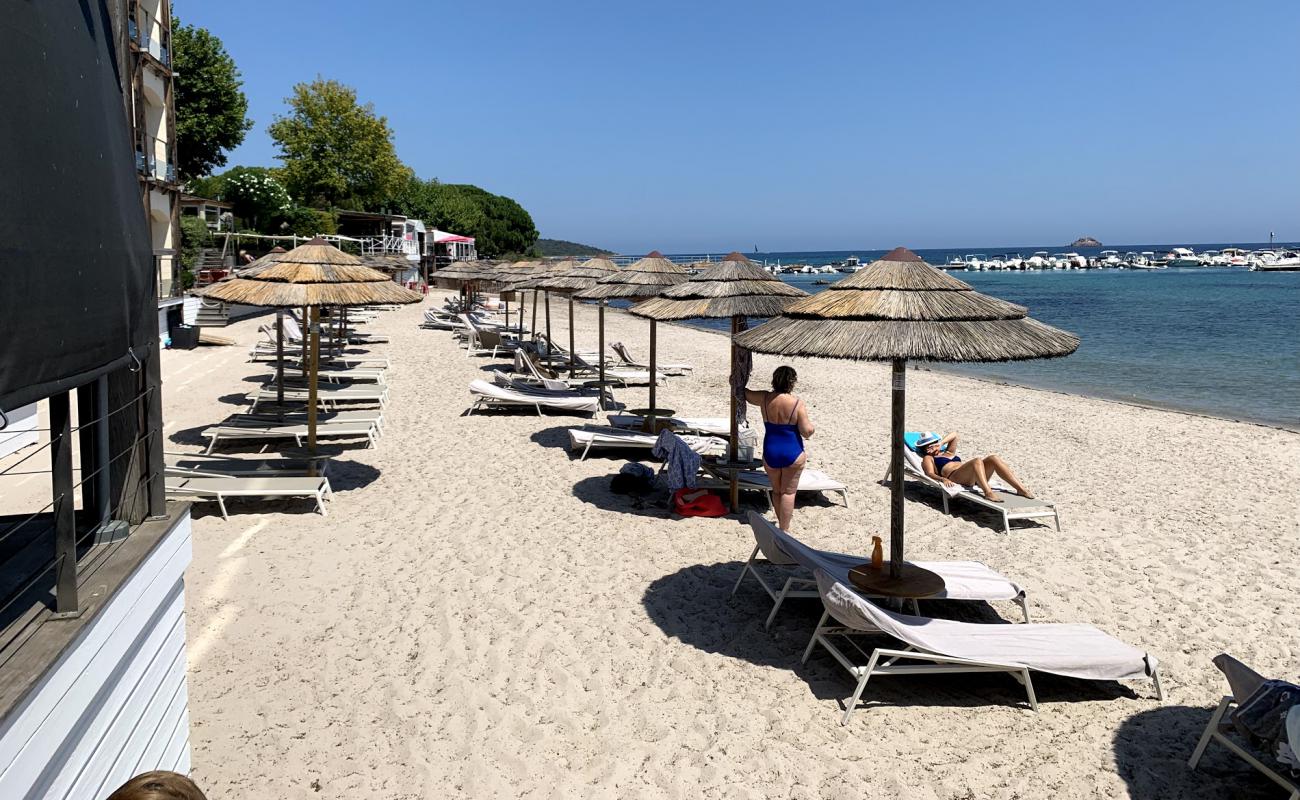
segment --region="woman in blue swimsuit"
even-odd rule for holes
[[[1021,496],[1032,499],[1033,495],[1018,479],[1002,458],[997,455],[989,455],[964,461],[956,454],[959,437],[957,433],[950,433],[941,438],[927,436],[917,442],[916,451],[922,458],[923,469],[927,476],[940,481],[946,486],[977,484],[985,497],[992,502],[1002,502],[1002,498],[989,486],[988,479],[992,477],[1001,477]]]
[[[771,391],[745,390],[747,402],[761,407],[765,430],[763,444],[763,464],[772,488],[772,498],[779,528],[789,531],[799,479],[806,462],[803,440],[813,436],[815,429],[801,400],[791,393],[797,382],[797,373],[790,366],[782,366],[773,371]]]

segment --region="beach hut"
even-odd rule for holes
[[[358,257],[345,253],[318,237],[283,254],[278,254],[275,261],[261,266],[250,276],[232,278],[209,286],[199,292],[203,296],[226,302],[273,308],[309,308],[310,349],[308,367],[308,439],[310,454],[315,455],[320,332],[319,313],[322,307],[341,307],[379,303],[405,304],[419,302],[423,296],[395,284],[383,273],[363,265]],[[278,369],[277,402],[283,404],[283,339],[279,338],[277,350]]]
[[[555,274],[542,280],[538,285],[544,290],[568,295],[570,370],[575,366],[576,350],[574,327],[574,294],[592,287],[600,280],[616,272],[619,268],[613,262],[605,258],[595,257],[562,272],[557,270]],[[598,348],[603,368],[604,343],[603,324],[604,304],[600,303],[598,312],[600,330]]]
[[[903,438],[905,414],[905,377],[907,360],[946,362],[998,362],[1060,357],[1075,352],[1080,338],[1027,317],[1027,308],[975,292],[971,286],[929,265],[911,251],[900,246],[847,279],[787,307],[779,317],[734,337],[739,345],[753,351],[787,356],[884,361],[892,363],[892,406],[890,456],[891,492],[890,579],[904,580]]]
[[[656,321],[682,320],[696,318],[729,319],[732,334],[730,380],[730,423],[729,462],[737,462],[738,428],[746,412],[744,388],[748,382],[752,361],[749,353],[735,341],[734,336],[745,329],[747,319],[753,317],[765,318],[777,316],[792,303],[808,296],[803,290],[785,283],[737,252],[732,252],[719,262],[715,262],[684,282],[664,289],[660,296],[641,302],[631,308],[632,314]],[[730,500],[733,511],[738,510],[738,486],[733,469],[730,487]]]
[[[659,251],[655,250],[627,267],[598,280],[595,285],[574,295],[577,299],[598,300],[602,306],[610,299],[644,300],[658,295],[668,287],[685,282],[689,276],[684,269],[663,256]],[[653,430],[653,419],[657,415],[656,400],[657,372],[656,353],[656,319],[650,318],[649,368],[650,374],[648,419]],[[604,385],[604,351],[599,356],[601,385]],[[600,340],[604,340],[603,308],[601,309]]]

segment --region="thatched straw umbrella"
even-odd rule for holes
[[[658,295],[666,288],[683,282],[689,277],[685,270],[655,250],[627,267],[599,280],[596,285],[575,294],[578,299],[598,300],[601,304],[601,342],[604,338],[603,305],[609,299],[644,300]],[[652,431],[656,408],[657,364],[656,320],[651,317],[650,328],[649,353],[650,382],[649,389],[649,424]],[[603,388],[604,382],[604,350],[599,355],[600,373],[599,378]]]
[[[779,317],[735,337],[739,345],[758,352],[781,355],[892,362],[891,490],[891,545],[890,578],[899,579],[903,573],[903,446],[906,364],[908,359],[944,362],[994,362],[1062,357],[1078,348],[1079,337],[1027,318],[1027,308],[975,292],[969,285],[931,266],[901,246],[847,279],[830,286],[827,290],[790,305]]]
[[[528,274],[521,279],[512,283],[511,288],[519,291],[534,290],[533,318],[533,328],[535,334],[537,321],[537,311],[536,292],[540,291],[544,293],[546,335],[548,348],[552,345],[551,316],[549,297],[551,290],[542,285],[550,279],[573,269],[578,266],[577,262],[569,259],[556,262],[537,262]]]
[[[562,272],[557,269],[555,274],[539,282],[538,287],[548,292],[552,291],[568,295],[570,371],[576,366],[576,349],[574,325],[574,294],[592,287],[601,279],[607,277],[618,270],[617,265],[605,258],[592,258],[581,264],[576,264],[571,268]],[[601,324],[599,344],[599,352],[603,360],[604,345],[603,334],[603,303],[599,310]]]
[[[632,314],[658,321],[680,320],[695,318],[730,318],[732,336],[730,378],[730,428],[729,461],[734,464],[738,459],[738,426],[745,413],[744,387],[748,382],[752,361],[749,353],[736,343],[734,336],[743,331],[748,317],[774,317],[786,309],[790,304],[808,296],[803,290],[785,283],[737,252],[733,252],[682,283],[666,288],[660,296],[639,303],[631,308]],[[730,501],[733,512],[738,510],[738,487],[736,472],[731,470]]]
[[[462,297],[467,303],[472,303],[477,285],[483,282],[491,282],[497,279],[493,263],[484,261],[455,261],[447,266],[432,273],[430,279],[447,284],[453,284],[460,290]]]
[[[311,347],[308,377],[308,431],[309,453],[315,455],[319,348],[320,343],[319,312],[320,307],[341,307],[374,303],[412,303],[421,301],[421,295],[396,285],[382,273],[363,265],[359,258],[343,252],[318,237],[276,257],[277,261],[266,265],[251,276],[233,278],[213,284],[199,293],[204,296],[228,302],[264,307],[310,309],[309,328]],[[283,349],[281,340],[277,352],[279,367],[277,400],[283,404]]]
[[[514,284],[528,278],[541,262],[533,261],[519,261],[512,263],[499,265],[495,271],[497,283],[501,285],[500,295],[503,301],[507,303],[507,326],[509,321],[508,312],[508,301],[517,295],[519,304],[519,313],[518,332],[522,337],[525,306],[523,302],[524,290],[515,290]]]

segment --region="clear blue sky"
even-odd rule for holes
[[[229,163],[274,165],[275,150],[265,131],[293,84],[320,75],[350,84],[391,123],[399,156],[423,177],[474,184],[516,198],[531,212],[543,236],[576,240],[624,252],[829,249],[1064,244],[1085,233],[1110,243],[1247,241],[1300,239],[1300,2],[869,2],[496,2],[174,1],[176,14],[221,36],[242,71],[255,126]]]

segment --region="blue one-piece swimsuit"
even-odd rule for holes
[[[780,469],[791,466],[804,452],[803,440],[795,423],[799,401],[798,398],[792,410],[789,423],[777,423],[764,420],[765,434],[763,444],[763,460],[771,468]],[[770,396],[764,402],[765,411]]]

